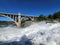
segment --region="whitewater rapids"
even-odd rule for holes
[[[47,23],[43,21],[43,22],[34,23],[31,25],[25,28],[20,28],[12,27],[8,26],[10,27],[0,28],[0,42],[8,42],[6,43],[17,41],[15,42],[19,42],[19,40],[21,44],[24,45],[26,44],[24,43],[28,40],[30,40],[31,41],[33,45],[60,45],[60,23],[59,22],[57,23]],[[23,41],[21,41],[21,40],[22,40]]]

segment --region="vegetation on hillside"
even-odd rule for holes
[[[41,14],[38,18],[39,21],[45,20],[54,21],[52,20],[60,21],[60,11],[57,12],[53,13],[55,14],[49,14],[48,16],[42,15]]]

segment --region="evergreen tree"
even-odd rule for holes
[[[42,13],[38,18],[39,21],[45,20],[46,18]]]
[[[53,19],[53,15],[49,14],[51,15],[48,15],[48,19]]]
[[[55,13],[53,15],[54,20],[55,19],[60,19],[60,11]]]

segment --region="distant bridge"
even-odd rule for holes
[[[34,16],[28,16],[21,14],[16,14],[4,13],[0,13],[0,16],[4,16],[9,18],[13,20],[14,23],[15,21],[16,26],[19,27],[21,26],[21,22],[23,18],[28,18],[32,21],[36,20],[34,19],[38,17]]]

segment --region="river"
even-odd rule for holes
[[[60,45],[60,23],[59,22],[55,23],[46,23],[45,21],[41,21],[43,22],[34,23],[27,27],[23,28],[19,28],[10,26],[2,28],[0,28],[0,45]]]

